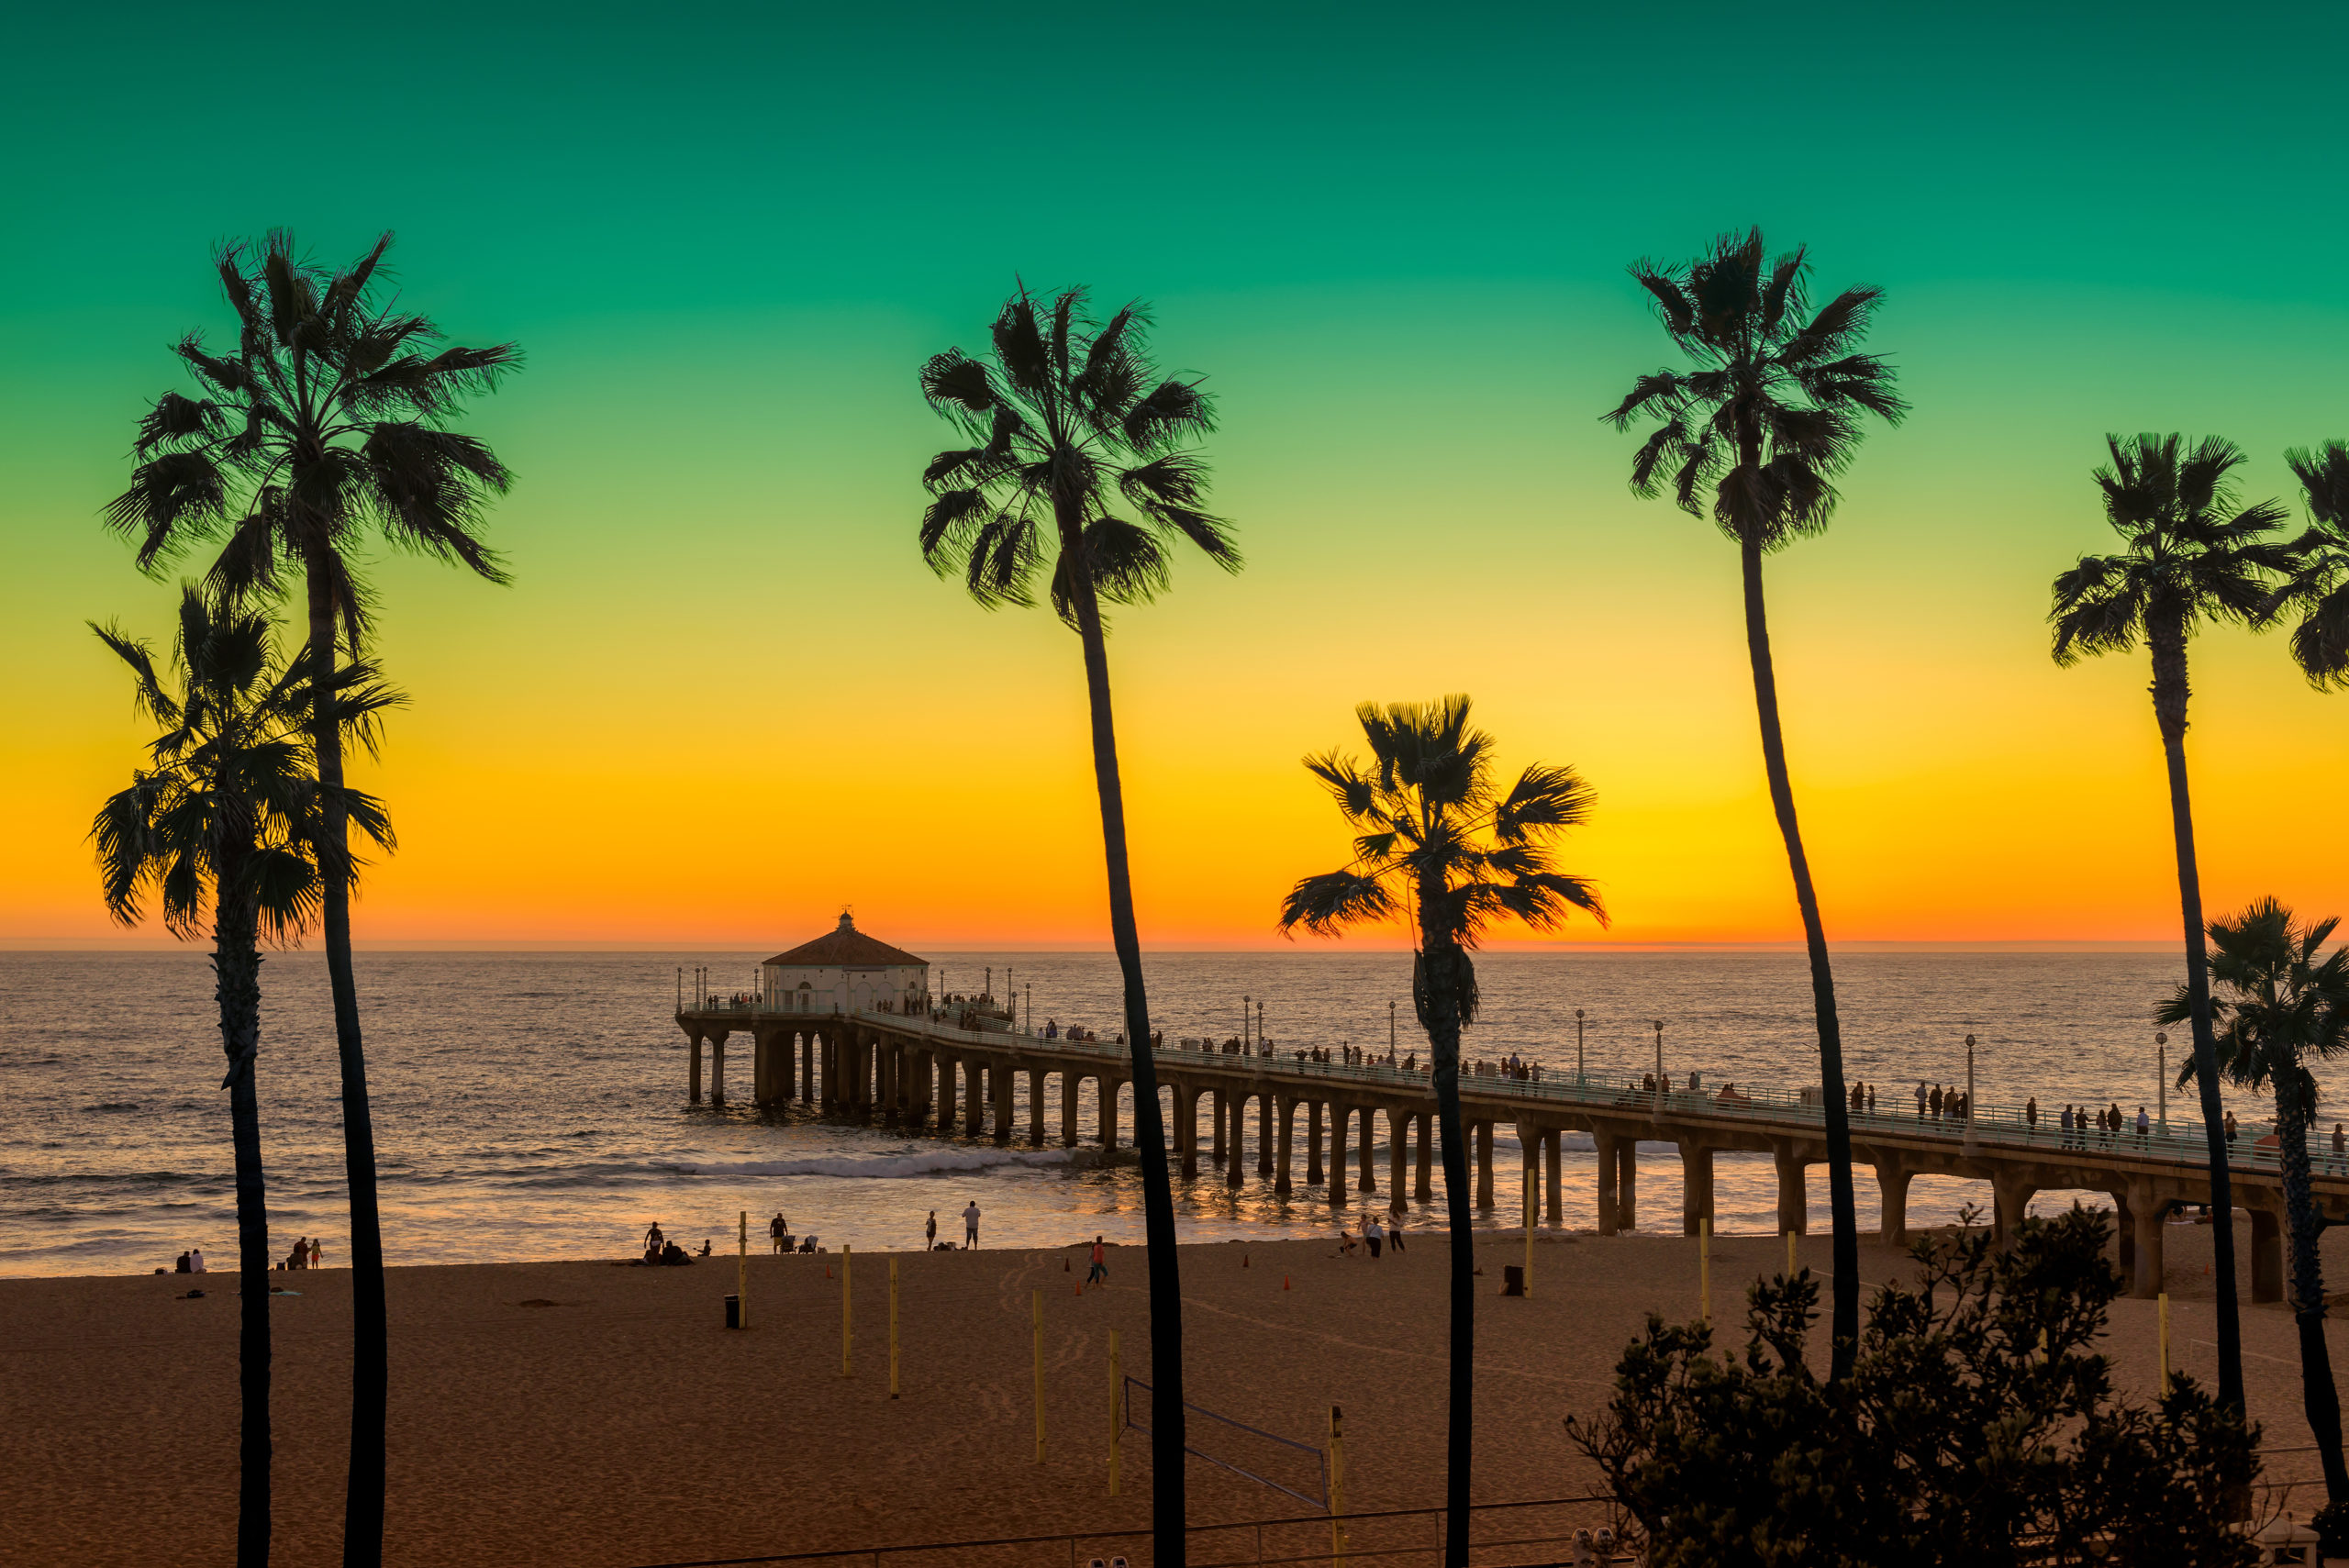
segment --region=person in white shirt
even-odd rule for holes
[[[965,1224],[965,1248],[975,1248],[978,1243],[981,1211],[974,1199],[962,1214]]]
[[[1363,1235],[1371,1257],[1375,1261],[1380,1257],[1384,1240],[1384,1231],[1375,1218],[1365,1214],[1363,1224]]]
[[[208,1272],[206,1263],[200,1248],[191,1249],[190,1259],[190,1272],[198,1273]]]

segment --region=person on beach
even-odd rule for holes
[[[1380,1259],[1384,1238],[1383,1230],[1375,1217],[1365,1214],[1363,1222],[1363,1238],[1372,1261]]]
[[[195,1273],[207,1273],[207,1266],[200,1247],[191,1249],[190,1257],[190,1272]]]
[[[974,1198],[963,1212],[965,1227],[965,1249],[976,1249],[979,1238],[979,1223],[982,1212]]]
[[[926,1242],[926,1250],[935,1251],[937,1243],[937,1235],[938,1226],[935,1209],[929,1212],[925,1231]]]
[[[648,1254],[657,1257],[661,1252],[665,1238],[658,1221],[654,1221],[649,1228],[644,1239],[645,1249]]]
[[[184,1274],[192,1272],[190,1253],[184,1250],[176,1258],[173,1273]]]
[[[322,1244],[317,1237],[310,1238],[308,1249],[310,1268],[315,1270],[322,1267]]]
[[[1108,1277],[1106,1263],[1106,1250],[1102,1235],[1097,1234],[1091,1248],[1090,1265],[1085,1284],[1087,1287],[1097,1284],[1106,1284]]]
[[[1403,1217],[1398,1213],[1392,1216],[1387,1223],[1386,1239],[1389,1251],[1398,1254],[1405,1251]]]

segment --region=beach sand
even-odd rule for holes
[[[722,1328],[733,1257],[660,1271],[590,1261],[394,1269],[388,1559],[396,1562],[629,1564],[1146,1525],[1147,1440],[1129,1433],[1122,1497],[1107,1496],[1110,1329],[1121,1332],[1127,1372],[1148,1380],[1144,1260],[1139,1249],[1111,1249],[1109,1286],[1079,1294],[1085,1254],[1069,1250],[899,1255],[900,1398],[887,1396],[888,1255],[853,1260],[854,1376],[841,1377],[841,1256],[751,1258],[748,1332]],[[215,1275],[0,1280],[0,1534],[17,1561],[81,1564],[218,1563],[232,1556],[237,1418],[236,1279]],[[1442,1500],[1446,1243],[1427,1232],[1376,1263],[1312,1240],[1204,1245],[1183,1250],[1191,1401],[1276,1435],[1320,1445],[1332,1403],[1344,1408],[1352,1509],[1419,1507]],[[1697,1307],[1696,1243],[1677,1238],[1546,1235],[1536,1240],[1532,1296],[1501,1298],[1502,1265],[1523,1259],[1521,1238],[1478,1243],[1477,1500],[1554,1497],[1592,1488],[1560,1425],[1604,1405],[1614,1361],[1651,1309],[1686,1318]],[[339,1562],[351,1340],[347,1273],[273,1275],[302,1295],[275,1299],[275,1562],[292,1566]],[[2244,1307],[2252,1407],[2277,1448],[2304,1446],[2293,1325],[2281,1306]],[[2207,1229],[2171,1227],[2168,1261],[2178,1365],[2206,1380],[2213,1370]],[[1278,1493],[1196,1460],[1189,1471],[1194,1521],[1303,1518],[1309,1511]],[[1742,1310],[1742,1283],[1783,1260],[1776,1239],[1722,1238],[1714,1242],[1715,1311],[1729,1322]],[[2154,1304],[2121,1301],[2110,1342],[2124,1386],[2150,1389],[2156,1366]],[[1310,1462],[1238,1431],[1195,1420],[1194,1443],[1310,1490]],[[1047,1458],[1033,1463],[1030,1302],[1041,1291],[1044,1315]],[[1861,1259],[1871,1284],[1891,1276],[1905,1258],[1866,1239]],[[2349,1281],[2349,1238],[2332,1237],[2327,1267]],[[1823,1271],[1830,1246],[1820,1235],[1801,1242],[1804,1262]],[[2274,1461],[2279,1474],[2314,1473],[2300,1453]],[[2334,1329],[2336,1365],[2349,1370],[2349,1339]]]

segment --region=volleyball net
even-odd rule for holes
[[[1277,1435],[1186,1401],[1182,1406],[1186,1415],[1185,1452],[1326,1513],[1330,1507],[1328,1457],[1325,1450]],[[1152,1430],[1153,1396],[1150,1385],[1128,1374],[1124,1379],[1122,1404],[1126,1429],[1147,1434]],[[1199,1445],[1211,1442],[1216,1452]]]

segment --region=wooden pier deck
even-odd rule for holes
[[[1069,1040],[890,1012],[807,1014],[714,1003],[678,1010],[675,1020],[691,1040],[690,1097],[703,1098],[703,1046],[711,1048],[710,1095],[725,1099],[725,1044],[738,1033],[753,1042],[753,1100],[763,1106],[796,1101],[833,1116],[912,1129],[962,1129],[1008,1144],[1018,1139],[1018,1081],[1027,1078],[1028,1143],[1044,1146],[1048,1080],[1059,1074],[1060,1143],[1118,1149],[1119,1095],[1132,1081],[1131,1052],[1121,1043]],[[1586,1131],[1597,1144],[1597,1229],[1609,1235],[1636,1223],[1639,1143],[1672,1142],[1682,1162],[1685,1230],[1713,1216],[1712,1157],[1725,1150],[1770,1153],[1778,1173],[1778,1229],[1801,1234],[1807,1229],[1806,1168],[1825,1162],[1824,1108],[1800,1093],[1766,1088],[1659,1092],[1633,1084],[1547,1073],[1533,1079],[1463,1073],[1463,1117],[1480,1207],[1494,1207],[1495,1128],[1512,1128],[1524,1153],[1526,1188],[1542,1190],[1541,1224],[1563,1224],[1562,1133]],[[1180,1180],[1199,1180],[1201,1101],[1212,1111],[1208,1155],[1230,1187],[1245,1185],[1242,1131],[1252,1110],[1258,1124],[1256,1175],[1281,1195],[1295,1191],[1298,1110],[1304,1110],[1304,1184],[1338,1207],[1379,1190],[1373,1158],[1376,1118],[1387,1119],[1391,1207],[1431,1198],[1435,1103],[1427,1071],[1161,1046],[1152,1058]],[[1851,1114],[1854,1164],[1871,1166],[1880,1188],[1883,1240],[1905,1244],[1907,1190],[1918,1173],[1989,1182],[2000,1237],[2037,1191],[2087,1190],[2110,1194],[2119,1212],[2121,1261],[2139,1296],[2156,1294],[2163,1273],[2163,1220],[2175,1207],[2208,1203],[2206,1157],[2199,1126],[2176,1123],[2155,1134],[2062,1132],[2043,1116],[2035,1126],[2009,1108],[1983,1106],[1972,1123],[1920,1118],[1906,1101],[1899,1109]],[[2254,1301],[2280,1300],[2283,1291],[2281,1176],[2275,1151],[2244,1140],[2232,1165],[2234,1203],[2252,1218],[2251,1278]],[[2349,1221],[2349,1172],[2314,1152],[2318,1199],[2329,1218]],[[1096,1118],[1088,1136],[1079,1127],[1088,1083]]]

